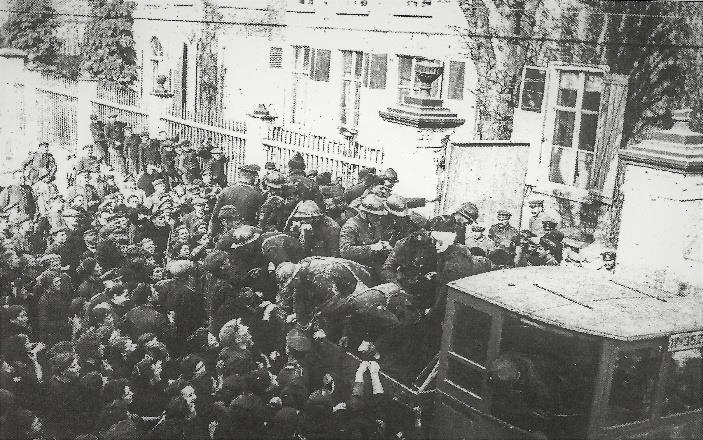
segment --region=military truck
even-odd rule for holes
[[[421,385],[404,383],[381,373],[386,392],[408,407],[418,406],[424,410],[423,427],[428,438],[449,439],[557,439],[574,438],[597,439],[659,439],[664,438],[703,439],[703,423],[701,379],[703,347],[703,294],[699,291],[683,294],[668,293],[630,281],[620,280],[608,272],[575,268],[542,266],[499,270],[465,278],[450,283],[443,329],[443,340],[435,370],[435,387],[427,387],[430,377]],[[348,378],[361,360],[351,353],[344,353],[339,366]],[[324,349],[333,351],[339,349],[330,344]]]

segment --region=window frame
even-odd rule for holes
[[[555,106],[557,97],[559,74],[568,71],[603,74],[605,82],[610,82],[610,68],[606,65],[597,66],[581,64],[549,63],[545,80],[545,93],[543,99],[542,140],[540,144],[539,163],[540,171],[537,179],[535,191],[542,194],[556,194],[560,197],[579,202],[589,199],[594,195],[598,196],[603,203],[610,204],[613,196],[605,192],[607,187],[587,189],[572,185],[550,181],[550,175],[552,158],[554,127],[556,120],[556,111]],[[598,111],[599,118],[602,116]]]
[[[363,87],[365,77],[368,73],[368,54],[362,51],[348,50],[340,50],[341,58],[341,78],[340,101],[340,114],[339,123],[340,127],[355,132],[359,127],[360,110],[361,90]],[[350,93],[350,97],[354,97],[354,102],[350,105],[346,101],[345,84],[349,87],[353,87],[354,91]],[[349,73],[345,68],[345,61],[347,54],[351,54],[351,64]],[[351,115],[352,122],[348,119]]]
[[[492,396],[488,385],[488,367],[496,358],[501,336],[503,321],[503,313],[501,309],[492,305],[482,302],[467,296],[458,291],[450,292],[447,298],[447,310],[446,317],[443,327],[443,336],[440,363],[440,375],[437,380],[442,391],[453,397],[465,402],[487,415],[491,405]],[[481,365],[451,350],[454,328],[454,318],[458,304],[465,307],[472,308],[489,316],[491,320],[491,324],[487,344],[486,365]],[[481,395],[475,393],[450,380],[448,376],[449,359],[458,362],[474,371],[479,371],[482,376]]]
[[[292,45],[292,54],[293,60],[291,72],[292,79],[291,96],[291,111],[289,120],[293,124],[304,125],[306,118],[306,107],[305,103],[307,96],[307,87],[311,71],[311,57],[312,47],[305,45]]]

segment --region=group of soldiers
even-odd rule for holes
[[[346,188],[329,173],[307,169],[302,155],[291,156],[284,171],[275,163],[238,165],[236,182],[227,183],[229,163],[218,146],[209,141],[197,146],[161,131],[155,140],[146,133],[134,134],[113,115],[106,124],[93,117],[94,145],[86,146],[75,164],[69,188],[60,192],[54,182],[56,163],[44,142],[15,176],[17,181],[0,192],[0,290],[3,296],[3,348],[3,373],[0,394],[3,399],[3,429],[19,438],[352,438],[386,438],[418,435],[419,420],[395,420],[379,377],[380,370],[408,384],[417,379],[438,353],[448,282],[487,271],[516,266],[560,264],[564,239],[555,220],[544,214],[542,201],[532,200],[528,227],[520,231],[511,224],[511,213],[502,209],[491,227],[478,224],[479,209],[468,201],[451,213],[428,219],[412,210],[436,200],[404,197],[394,192],[400,176],[393,170],[360,169],[357,183]],[[335,361],[324,356],[323,341],[340,345],[363,359],[353,377],[341,377]],[[37,429],[35,418],[45,425]]]

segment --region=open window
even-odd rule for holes
[[[667,372],[664,378],[664,395],[662,405],[662,415],[666,416],[698,410],[703,406],[703,391],[702,387],[703,381],[702,373],[703,369],[703,347],[672,352],[667,360],[668,364]]]

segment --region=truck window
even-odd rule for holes
[[[453,327],[448,354],[447,378],[452,384],[472,393],[479,398],[483,396],[483,385],[486,369],[487,352],[491,326],[491,316],[459,302],[454,302],[455,309],[452,323]]]
[[[540,432],[548,438],[583,438],[586,434],[600,352],[600,340],[550,327],[515,317],[506,316],[502,330],[499,354],[489,367],[489,385],[493,394],[491,411],[494,416],[522,429],[533,432]]]
[[[696,348],[671,353],[671,359],[667,375],[665,381],[665,394],[663,404],[663,415],[667,415],[691,411],[701,408],[703,396],[701,371],[703,370],[703,365],[702,361],[703,353],[703,348]]]
[[[654,348],[645,348],[636,350],[620,352],[617,358],[613,375],[611,388],[606,417],[606,424],[610,426],[626,424],[647,419],[651,409],[654,387],[658,373],[659,357],[658,351]]]

